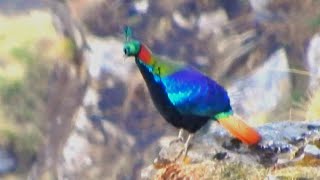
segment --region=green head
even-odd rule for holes
[[[140,60],[141,61],[146,64],[152,64],[153,62],[151,52],[146,46],[140,43],[140,41],[134,40],[132,38],[132,31],[130,27],[126,26],[124,29],[125,42],[123,48],[124,54],[127,56],[133,56]]]
[[[131,28],[129,26],[125,26],[123,30],[124,35],[125,39],[125,41],[123,49],[125,55],[128,56],[137,56],[140,50],[140,42],[136,40],[132,40],[133,33]]]
[[[139,41],[135,40],[132,40],[125,42],[123,48],[124,54],[127,56],[134,56],[136,57],[139,53],[141,47],[141,43]]]

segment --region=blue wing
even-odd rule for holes
[[[177,108],[180,113],[185,114],[190,114],[194,115],[212,117],[218,113],[227,111],[231,110],[229,97],[227,93],[224,88],[208,77],[200,72],[192,68],[186,67],[172,74],[162,78],[161,79],[162,82],[168,95],[168,97],[172,104]]]

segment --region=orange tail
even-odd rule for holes
[[[253,128],[248,125],[238,116],[233,115],[231,116],[218,119],[219,123],[226,129],[234,136],[241,141],[246,144],[251,145],[257,144],[259,142],[261,138],[260,134]]]

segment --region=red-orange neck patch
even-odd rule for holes
[[[151,56],[152,56],[151,52],[145,45],[141,44],[140,49],[140,50],[137,57],[143,62],[146,64],[148,64],[148,65],[152,63],[152,59]]]

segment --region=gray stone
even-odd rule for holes
[[[320,34],[315,34],[310,41],[307,52],[307,60],[309,68],[310,75],[310,86],[309,84],[310,89],[313,89],[320,84],[320,50]]]
[[[224,9],[220,9],[215,11],[206,13],[202,13],[199,18],[198,22],[199,34],[199,38],[205,38],[210,35],[214,35],[217,36],[223,34],[223,28],[229,21],[227,14]]]
[[[267,114],[271,112],[283,101],[287,101],[290,96],[291,88],[289,69],[287,56],[284,49],[280,49],[271,55],[262,66],[247,76],[237,81],[228,88],[229,95],[230,95],[233,108],[235,112],[246,118],[253,117],[257,114],[265,113]],[[254,123],[257,123],[256,119]]]
[[[98,79],[102,72],[109,73],[121,80],[126,81],[130,76],[131,70],[134,65],[134,61],[130,58],[125,58],[122,50],[123,48],[123,41],[113,38],[97,39],[99,38],[90,37],[88,39],[88,43],[91,48],[91,51],[87,53],[87,58],[86,58],[89,70],[90,76],[94,78]]]
[[[208,127],[197,133],[191,144],[187,156],[191,159],[191,163],[202,162],[209,160],[219,160],[237,162],[259,166],[263,165],[268,167],[289,164],[294,162],[301,161],[306,154],[311,155],[315,159],[320,160],[320,149],[315,144],[320,142],[320,122],[302,122],[285,121],[281,122],[266,124],[257,128],[263,139],[256,145],[250,147],[231,137],[230,134],[216,123],[212,124]],[[177,154],[181,153],[183,145],[182,142],[176,142],[168,146],[163,147],[158,156],[155,163],[155,167],[159,165],[168,164],[176,161]],[[150,167],[148,167],[148,171],[151,172]]]
[[[263,21],[267,21],[274,20],[273,18],[272,20],[273,14],[273,12],[269,10],[269,6],[272,1],[273,0],[249,0],[250,4],[251,7],[253,12],[254,18],[256,20],[259,22]]]
[[[17,165],[16,159],[15,158],[11,152],[10,154],[7,150],[3,149],[0,148],[0,175],[3,174],[7,173],[15,169],[16,169]]]

